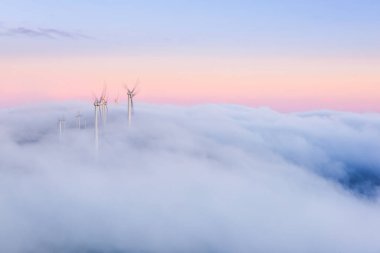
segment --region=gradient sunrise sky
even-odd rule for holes
[[[297,111],[323,109],[358,111],[380,111],[380,0],[303,0],[217,1],[179,0],[175,1],[67,0],[0,0],[0,92],[2,96],[0,107],[32,101],[78,99],[92,99],[92,93],[101,92],[103,81],[107,82],[111,97],[123,92],[122,83],[133,85],[138,77],[140,81],[139,101],[159,103],[191,104],[204,103],[233,103],[255,106],[269,107],[282,111]]]

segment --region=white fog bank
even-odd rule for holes
[[[380,252],[379,232],[380,228],[380,115],[333,112],[318,112],[283,114],[268,110],[229,105],[204,105],[189,107],[137,104],[131,128],[127,127],[126,105],[110,105],[108,124],[101,129],[99,153],[94,149],[93,107],[89,104],[71,102],[66,104],[44,104],[0,110],[0,252],[97,252],[285,252],[356,252],[361,253]],[[75,115],[80,110],[87,121],[87,129],[77,129]],[[66,129],[60,141],[57,130],[57,120],[62,117],[66,119]]]

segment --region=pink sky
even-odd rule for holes
[[[17,104],[26,101],[85,99],[91,100],[92,92],[100,92],[104,81],[107,81],[109,93],[111,98],[120,93],[123,100],[125,98],[122,88],[123,83],[133,85],[138,77],[140,81],[138,100],[146,102],[184,104],[207,103],[236,103],[251,106],[269,107],[282,111],[296,111],[320,109],[328,109],[358,111],[380,111],[380,60],[339,58],[325,59],[311,58],[275,58],[213,57],[171,56],[166,55],[153,57],[135,57],[131,56],[119,57],[108,56],[96,57],[54,57],[4,58],[0,59],[0,78],[2,82],[0,91],[4,98],[1,105]]]

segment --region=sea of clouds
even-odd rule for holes
[[[18,253],[71,252],[113,253],[120,252],[304,252],[345,252],[380,253],[380,115],[322,111],[316,112],[285,114],[262,108],[257,109],[231,105],[203,105],[188,107],[161,105],[137,104],[131,128],[127,126],[126,105],[110,105],[107,125],[100,130],[100,148],[98,152],[94,148],[94,117],[91,104],[72,102],[59,104],[41,104],[0,110],[0,252]],[[75,114],[80,110],[87,123],[86,129],[77,130]],[[57,133],[57,119],[66,118],[66,126],[62,138]]]

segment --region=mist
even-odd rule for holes
[[[110,105],[107,125],[101,127],[99,151],[95,151],[93,111],[90,103],[66,102],[0,109],[0,252],[212,252],[380,252],[378,236],[380,225],[379,187],[380,183],[380,115],[375,113],[360,114],[345,112],[322,111],[284,114],[265,108],[252,108],[234,105],[204,105],[184,107],[167,105],[137,104],[131,127],[128,127],[126,105]],[[78,130],[75,116],[79,110],[88,126]],[[58,137],[57,120],[64,117],[66,125],[62,138]]]

